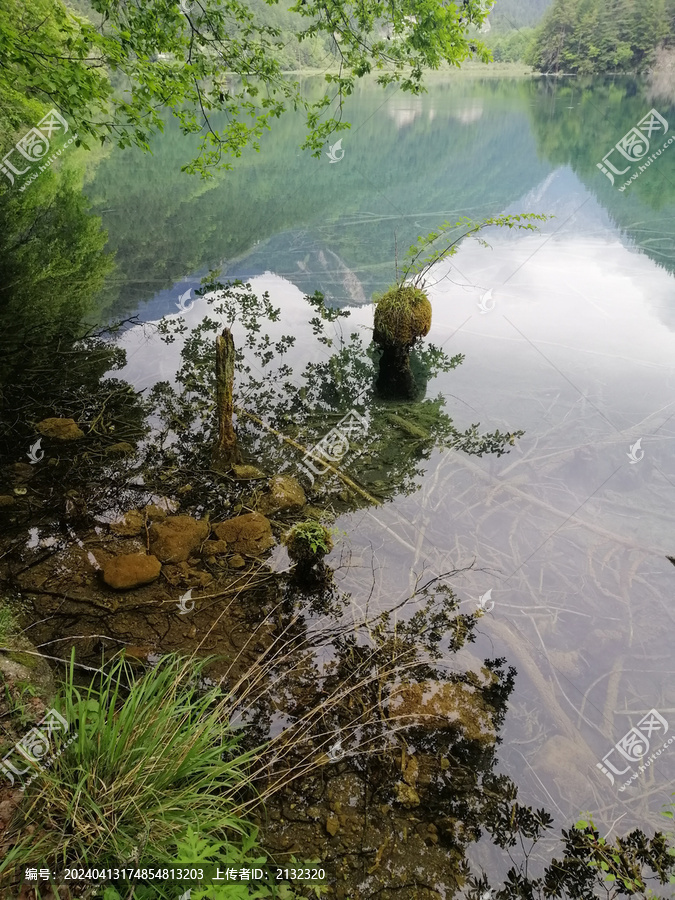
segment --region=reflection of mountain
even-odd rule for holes
[[[342,136],[345,156],[336,166],[298,151],[304,133],[302,121],[290,117],[281,119],[258,153],[242,158],[231,172],[222,172],[206,182],[179,172],[195,145],[170,122],[149,157],[133,150],[114,152],[100,164],[87,191],[109,232],[109,248],[115,250],[120,271],[106,304],[118,314],[135,309],[188,276],[225,262],[227,271],[245,277],[270,269],[284,273],[310,293],[319,288],[339,303],[363,302],[393,281],[396,252],[400,260],[407,247],[445,219],[495,214],[547,174],[548,166],[538,160],[527,117],[527,101],[535,89],[531,81],[455,80],[431,84],[427,95],[410,99],[393,92],[389,98],[373,86],[361,87],[350,100],[345,113],[353,128]],[[317,83],[307,80],[307,94],[317,93]]]
[[[584,205],[584,219],[592,208],[603,210],[603,218],[628,246],[635,247],[669,272],[675,275],[675,237],[672,226],[675,209],[675,182],[672,178],[675,150],[672,146],[623,192],[618,189],[625,182],[618,176],[614,187],[596,166],[611,149],[649,110],[653,103],[646,96],[644,83],[627,77],[607,79],[577,79],[561,85],[547,79],[538,80],[538,91],[542,101],[531,105],[531,114],[539,151],[552,163],[569,169],[594,199]],[[659,306],[658,313],[665,323],[675,329],[675,308]],[[664,101],[658,107],[658,113],[670,123],[675,122],[675,108]],[[560,216],[573,214],[573,200],[567,205],[561,204]],[[661,146],[661,142],[652,138],[651,151]],[[639,168],[634,163],[624,177],[628,177]]]
[[[356,273],[346,265],[334,251],[322,245],[319,238],[314,239],[305,231],[277,235],[260,248],[256,248],[240,262],[227,268],[225,277],[246,280],[270,270],[282,276],[307,294],[320,290],[328,304],[347,301],[351,305],[362,305],[370,302]]]

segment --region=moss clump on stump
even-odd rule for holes
[[[379,394],[386,398],[414,400],[420,392],[410,366],[410,350],[419,339],[427,335],[431,327],[432,309],[429,299],[422,290],[412,285],[396,285],[376,301],[373,340],[383,350],[379,363],[379,372],[376,384]]]
[[[374,319],[374,341],[382,347],[394,347],[409,350],[418,339],[427,335],[431,327],[432,309],[430,301],[422,290],[413,286],[408,285],[394,287],[385,293],[376,303]]]

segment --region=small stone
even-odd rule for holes
[[[302,509],[306,503],[305,492],[297,480],[289,476],[281,475],[271,479],[268,486],[268,491],[261,498],[258,504],[259,511],[267,515],[279,512],[296,512]]]
[[[264,473],[254,466],[250,465],[232,465],[232,471],[235,477],[239,480],[246,480],[261,479],[266,477]]]
[[[43,436],[62,441],[67,441],[76,440],[84,437],[84,433],[72,418],[66,418],[52,417],[43,420],[36,425],[37,429]]]
[[[121,536],[136,536],[142,533],[145,522],[145,518],[143,514],[140,510],[130,510],[119,520],[110,524],[109,527],[112,532]]]
[[[419,769],[419,763],[415,757],[409,757],[403,774],[403,779],[407,785],[414,788],[417,784]]]
[[[209,524],[204,520],[199,521],[189,516],[173,516],[152,525],[149,532],[151,550],[162,563],[175,563],[184,562],[199,549],[209,532]]]
[[[123,441],[109,446],[106,450],[106,454],[117,455],[125,455],[134,453],[136,449],[133,444]]]
[[[228,566],[232,568],[241,568],[245,566],[246,562],[244,558],[239,554],[234,554],[228,561]]]
[[[164,521],[167,517],[167,511],[163,508],[155,504],[148,504],[143,509],[144,513],[150,521]]]
[[[0,507],[10,507],[16,504],[15,498],[10,495],[0,495]]]
[[[440,767],[442,771],[447,771],[450,767],[450,761],[446,758],[445,757],[441,759],[440,763]]]
[[[213,557],[224,554],[228,552],[228,545],[226,541],[222,540],[210,540],[203,543],[202,555],[206,557]]]
[[[156,556],[139,553],[117,555],[103,565],[103,578],[105,583],[116,590],[129,590],[153,582],[158,578],[161,570],[161,564]]]
[[[23,496],[27,494],[27,488],[23,487],[15,487],[14,490],[14,494],[18,496]]]
[[[340,825],[339,820],[337,816],[332,814],[328,814],[326,821],[326,829],[327,833],[331,836],[335,836],[339,829]]]
[[[237,553],[256,556],[275,545],[274,539],[272,535],[270,522],[266,517],[258,513],[248,513],[225,521],[213,526],[213,530],[219,539],[225,541],[231,545],[231,550]]]
[[[419,806],[421,801],[419,796],[415,788],[401,781],[395,785],[396,797],[395,796],[396,802],[403,806],[404,808],[411,809]]]

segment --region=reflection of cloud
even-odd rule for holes
[[[410,97],[409,98],[394,100],[387,107],[387,113],[394,121],[398,129],[411,125],[422,112],[422,98]]]
[[[452,117],[464,124],[468,124],[478,120],[483,116],[483,105],[481,101],[473,101],[471,104],[451,113]]]

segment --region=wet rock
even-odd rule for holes
[[[326,825],[325,825],[327,833],[331,836],[335,836],[339,830],[340,825],[339,820],[337,816],[333,814],[328,814],[326,821]]]
[[[415,788],[401,781],[395,785],[395,801],[407,809],[411,809],[419,806],[421,801],[419,796]]]
[[[15,505],[15,498],[10,495],[6,495],[2,494],[4,495],[0,495],[0,507],[9,507]]]
[[[161,570],[161,564],[157,556],[138,553],[119,555],[106,562],[103,568],[103,578],[106,584],[117,590],[123,590],[132,589],[149,583],[157,579]]]
[[[434,729],[438,728],[461,727],[468,740],[476,740],[485,743],[494,743],[496,736],[492,718],[492,710],[479,693],[470,686],[462,683],[432,682],[395,686],[390,694],[389,714],[391,718],[404,720],[408,724]]]
[[[37,429],[43,436],[62,441],[67,441],[76,440],[84,437],[84,433],[72,418],[66,418],[52,417],[43,420],[36,425]]]
[[[239,480],[246,480],[261,479],[266,477],[264,473],[254,466],[248,465],[232,465],[232,471],[235,477]]]
[[[254,512],[235,517],[215,525],[213,530],[219,539],[226,541],[234,552],[246,555],[256,556],[271,548],[275,543],[272,535],[270,522],[266,517],[258,513]]]
[[[149,532],[151,552],[163,563],[175,563],[187,561],[189,557],[196,552],[209,534],[209,524],[205,521],[199,521],[189,516],[173,516],[152,525]]]
[[[206,558],[226,554],[229,550],[227,542],[223,540],[209,540],[204,543],[202,549],[202,556]]]
[[[133,444],[124,441],[113,444],[106,449],[106,453],[110,455],[125,455],[134,453],[136,449]]]
[[[168,514],[166,509],[156,504],[149,504],[144,507],[142,511],[150,521],[162,521],[166,519]]]
[[[229,567],[237,569],[245,566],[246,562],[244,558],[239,554],[234,554],[228,561]]]
[[[136,536],[141,534],[144,528],[145,520],[144,514],[139,510],[130,510],[119,520],[110,524],[109,527],[112,532],[120,536]]]
[[[54,696],[55,688],[52,672],[46,660],[35,651],[35,647],[23,635],[12,635],[6,639],[6,645],[12,649],[0,654],[0,668],[5,682],[10,688],[16,684],[30,684],[39,695],[33,700],[48,701]],[[35,709],[39,716],[42,712],[43,702],[38,702]]]
[[[296,512],[302,509],[306,503],[305,492],[297,480],[289,476],[281,475],[271,479],[268,486],[268,491],[259,499],[258,508],[263,514],[268,515],[279,512]]]
[[[405,783],[411,787],[416,787],[419,773],[419,763],[415,757],[409,757],[403,773],[403,779]]]

